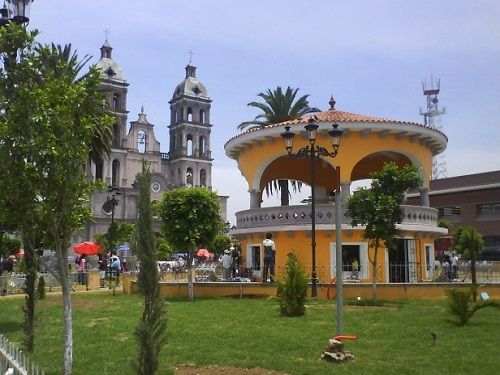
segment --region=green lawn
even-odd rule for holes
[[[339,365],[325,362],[319,358],[329,338],[335,335],[335,303],[322,301],[310,302],[305,317],[295,318],[280,317],[275,299],[199,299],[192,303],[181,300],[169,300],[167,308],[169,330],[168,343],[162,354],[161,373],[166,374],[176,364],[211,365],[242,367],[261,367],[294,374],[366,373],[385,374],[497,374],[500,367],[500,314],[498,309],[479,310],[466,327],[458,327],[449,321],[444,302],[416,301],[387,304],[383,307],[369,307],[347,306],[345,310],[345,333],[359,336],[358,341],[346,344],[356,357],[355,361]],[[137,352],[133,333],[142,309],[140,296],[93,294],[72,294],[74,313],[74,374],[134,374],[129,364]],[[38,327],[34,360],[50,374],[60,374],[62,363],[62,308],[59,296],[53,295],[38,304]],[[19,344],[22,340],[20,298],[0,298],[0,332]],[[431,332],[437,333],[437,345],[432,347]]]

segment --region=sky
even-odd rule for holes
[[[127,100],[128,121],[135,121],[142,105],[149,121],[155,125],[155,132],[164,152],[168,151],[169,101],[177,84],[183,81],[191,50],[192,61],[197,67],[197,77],[206,87],[213,101],[211,112],[212,133],[211,144],[213,159],[212,186],[220,195],[229,195],[228,220],[235,224],[234,213],[249,208],[248,188],[234,161],[226,156],[223,148],[226,141],[237,133],[237,124],[255,118],[258,112],[246,104],[256,100],[258,93],[277,86],[298,88],[301,95],[309,94],[310,105],[327,111],[330,94],[337,100],[336,109],[362,114],[424,123],[419,113],[426,105],[421,84],[432,76],[440,78],[439,104],[447,110],[440,123],[450,142],[443,156],[448,177],[500,169],[500,2],[493,0],[442,0],[438,1],[374,0],[301,0],[209,0],[172,1],[162,0],[35,0],[31,9],[29,28],[41,31],[39,42],[63,44],[71,43],[80,56],[93,55],[92,63],[97,63],[105,36],[105,30],[109,30],[108,40],[113,48],[113,58],[122,68],[129,84]],[[264,205],[280,205],[277,197],[268,200]]]

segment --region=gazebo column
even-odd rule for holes
[[[259,208],[261,207],[261,193],[260,191],[255,189],[251,189],[250,191],[249,189],[250,199],[250,209]]]
[[[351,183],[350,181],[348,182],[342,182],[340,183],[341,191],[341,203],[342,215],[345,216],[345,212],[347,207],[347,202],[350,196],[350,189]]]
[[[421,187],[423,188],[420,188],[420,193],[421,203],[420,203],[422,207],[430,207],[429,196],[429,189],[425,187]]]

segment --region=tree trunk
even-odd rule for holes
[[[376,284],[377,282],[377,258],[379,245],[379,241],[377,239],[375,242],[374,251],[374,255],[373,262],[371,259],[370,262],[371,262],[373,267],[372,274],[372,300],[376,302],[377,296]]]
[[[72,313],[71,300],[70,294],[71,288],[69,281],[69,270],[67,250],[62,243],[56,244],[56,250],[58,261],[58,272],[62,289],[64,320],[64,362],[63,375],[70,375],[72,371],[73,351]]]
[[[24,341],[27,349],[29,352],[33,352],[34,348],[35,328],[35,314],[36,292],[37,265],[35,253],[34,238],[31,225],[29,225],[29,229],[23,230],[24,259],[26,267],[25,301],[23,308],[25,319],[23,324],[23,328],[25,335]]]
[[[192,272],[193,268],[192,269],[193,257],[190,253],[188,259],[188,263],[187,267],[188,275],[187,274],[188,282],[188,297],[189,301],[193,301],[194,299],[194,288]]]
[[[289,206],[289,187],[288,180],[284,180],[280,179],[279,181],[278,179],[280,190],[281,202],[281,206]]]

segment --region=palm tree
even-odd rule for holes
[[[477,300],[477,288],[476,265],[476,260],[477,256],[481,251],[483,249],[484,241],[481,234],[474,227],[461,227],[454,233],[453,243],[456,250],[467,257],[470,261],[471,272],[472,288],[472,294],[474,302]]]
[[[44,48],[40,45],[35,49],[44,65],[44,74],[48,73],[57,77],[68,77],[74,81],[78,81],[83,77],[79,77],[82,70],[93,56],[85,55],[80,61],[76,50],[72,50],[71,43],[64,46],[53,44]],[[95,133],[89,147],[89,158],[95,161],[99,161],[110,153],[113,136],[113,126],[101,126],[95,129]],[[99,114],[109,113],[109,106],[103,96],[102,107],[98,108]]]
[[[284,93],[279,85],[274,91],[268,90],[264,93],[260,93],[256,96],[263,98],[264,102],[249,102],[248,106],[257,108],[263,111],[253,119],[255,120],[243,122],[238,126],[238,130],[248,130],[267,127],[266,126],[300,118],[309,113],[318,112],[318,108],[310,107],[307,99],[310,95],[305,95],[295,100],[299,89],[292,89],[289,85]],[[281,206],[289,206],[289,197],[288,180],[274,180],[269,183],[265,189],[267,196],[273,193],[273,190],[281,190]],[[291,184],[294,191],[300,191],[301,183],[292,179]]]

